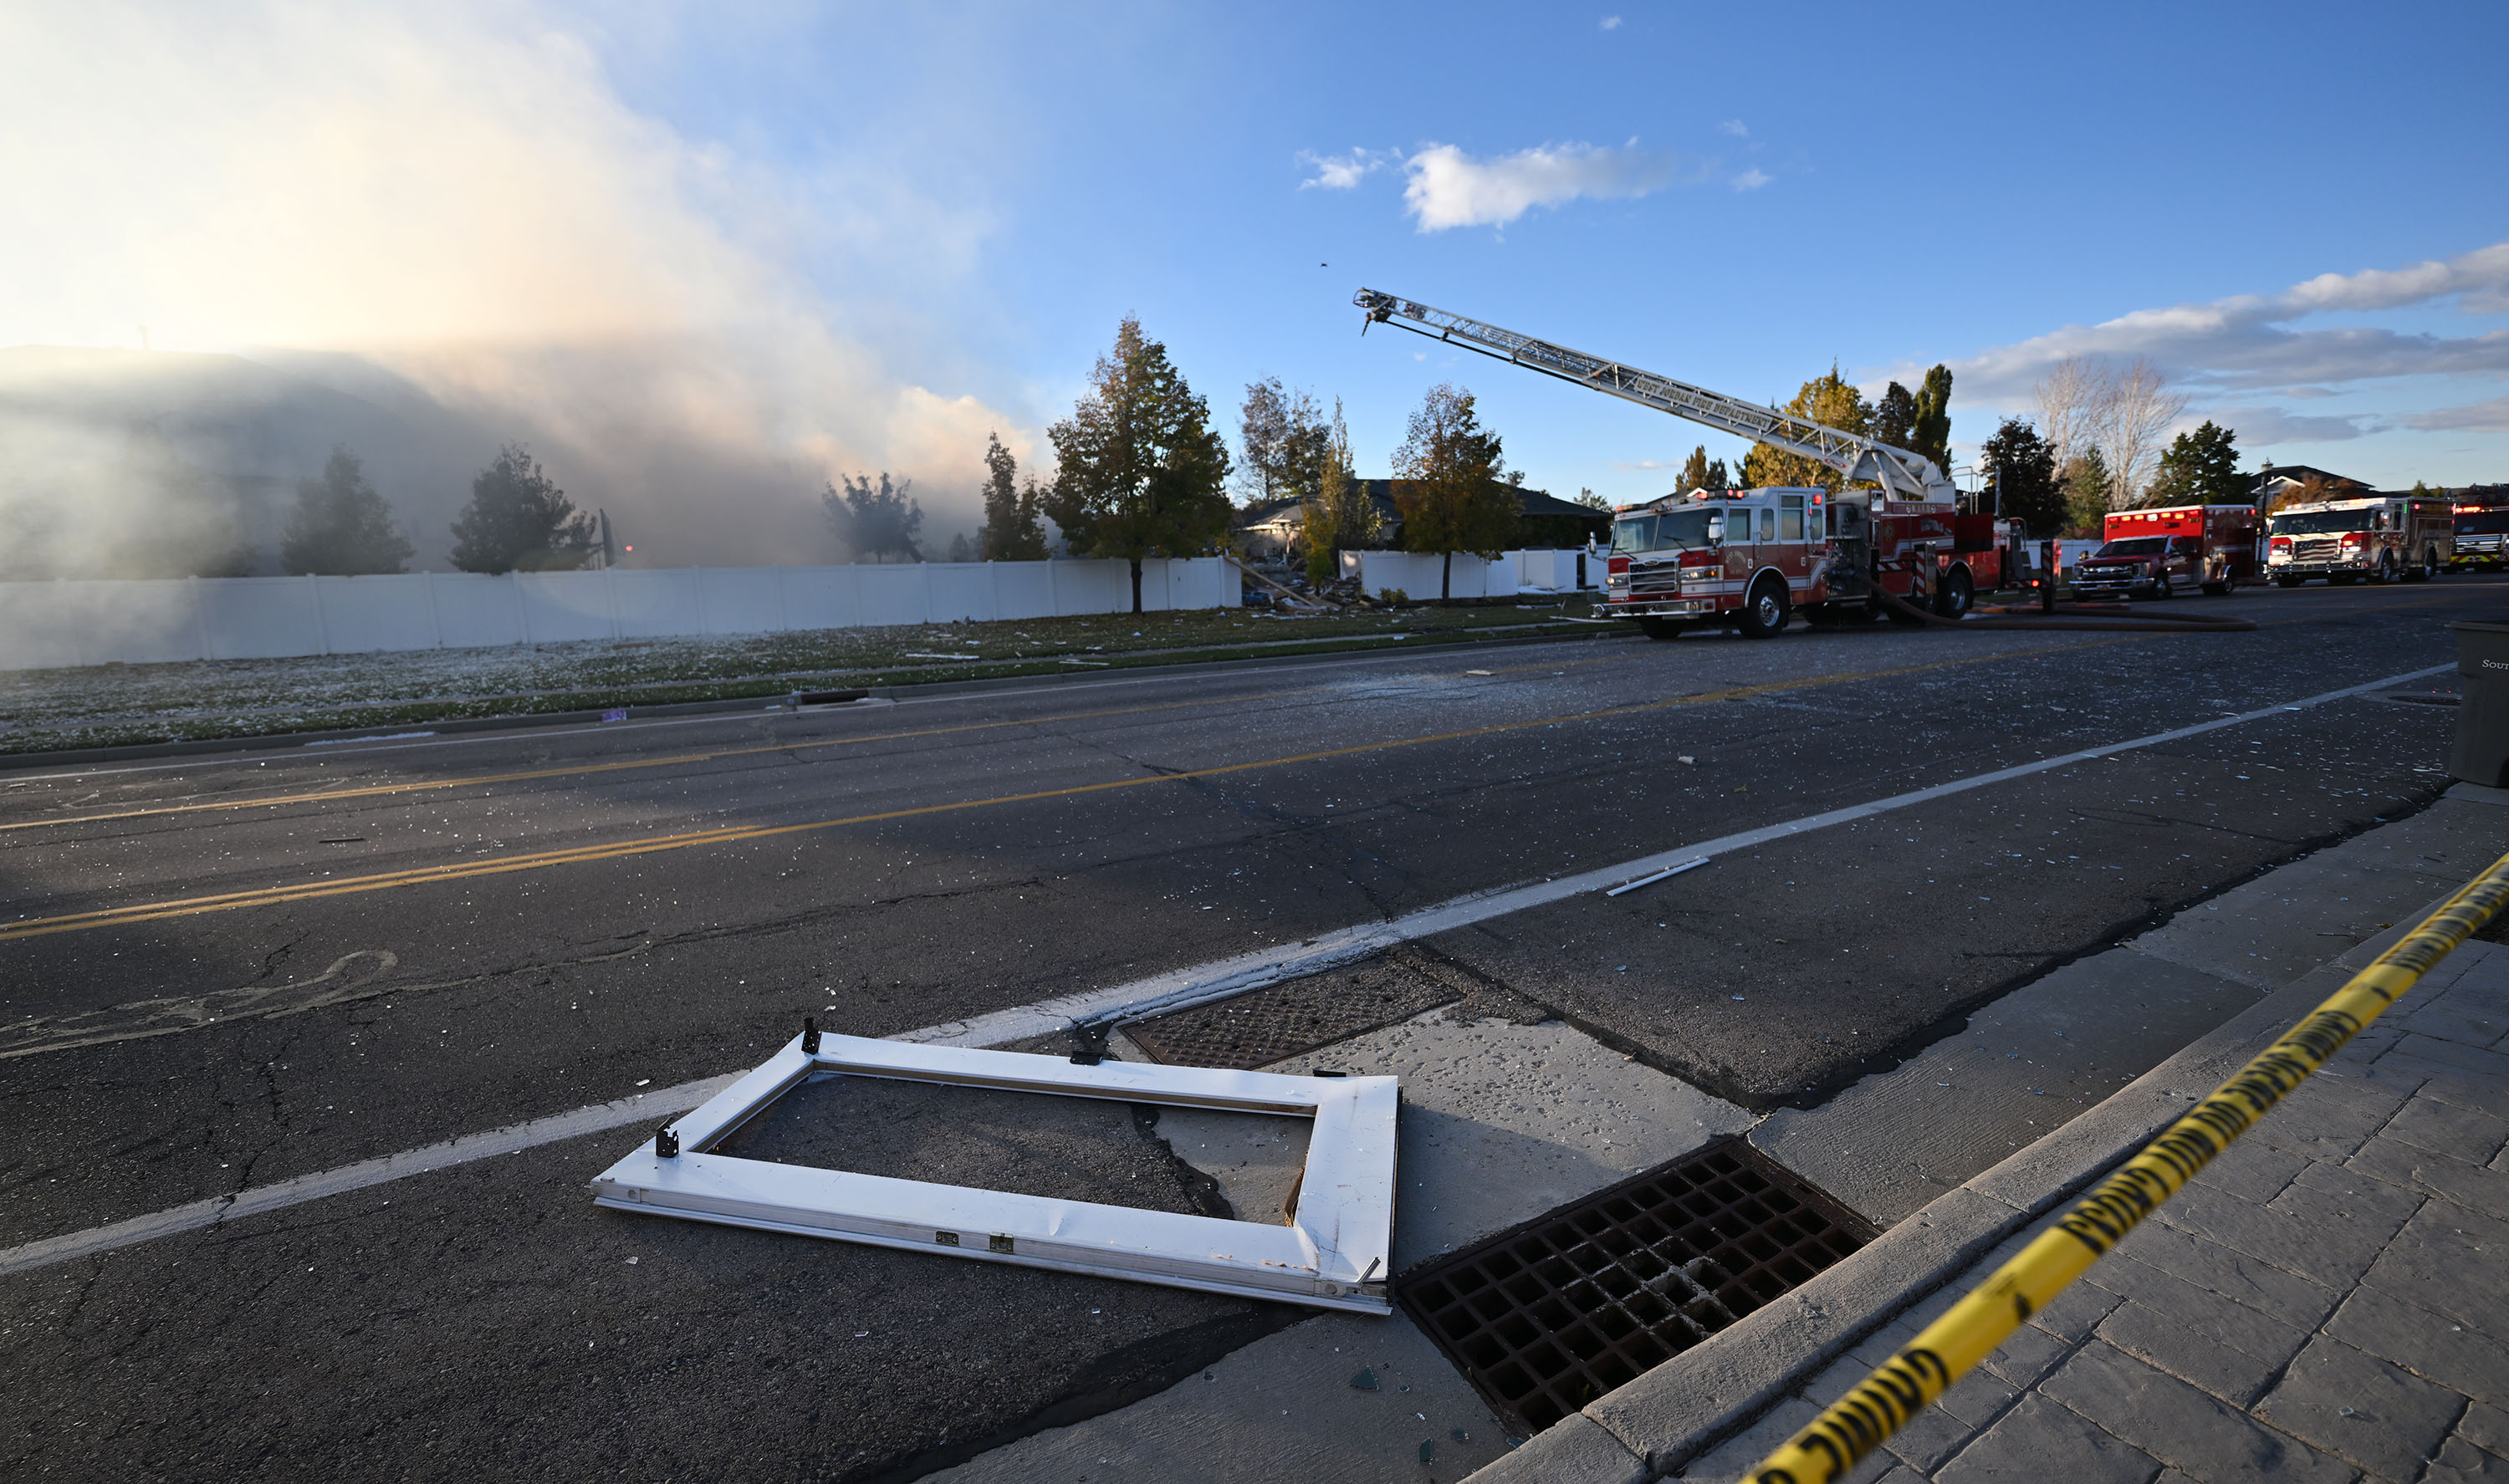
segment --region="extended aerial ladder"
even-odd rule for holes
[[[1809,458],[1839,471],[1849,481],[1869,480],[1881,485],[1888,500],[1955,503],[1956,488],[1931,459],[1799,416],[1756,404],[1375,290],[1362,288],[1353,299],[1371,322],[1384,323],[1457,345],[1644,406]]]

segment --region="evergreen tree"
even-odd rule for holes
[[[867,476],[841,476],[842,490],[833,486],[822,492],[823,510],[839,541],[857,561],[867,556],[876,562],[892,557],[908,562],[924,560],[916,542],[923,515],[918,502],[910,498],[912,479],[893,484],[889,473],[881,471],[876,487]]]
[[[472,499],[451,528],[456,540],[451,560],[461,570],[481,573],[580,568],[596,546],[593,517],[579,511],[521,445],[506,445],[473,482]]]
[[[1722,490],[1732,487],[1729,474],[1722,459],[1709,460],[1703,445],[1698,445],[1684,464],[1677,483],[1678,492],[1685,493],[1695,490]]]
[[[1143,336],[1138,319],[1128,315],[1119,325],[1114,347],[1093,368],[1092,390],[1078,401],[1071,416],[1048,429],[1058,455],[1058,472],[1045,509],[1077,554],[1127,559],[1131,566],[1135,613],[1141,612],[1142,559],[1152,554],[1188,555],[1208,549],[1225,534],[1232,511],[1224,487],[1231,464],[1225,444],[1209,425],[1208,409],[1170,361],[1164,345]]]
[[[2105,518],[2111,507],[2113,477],[2104,455],[2092,444],[2068,461],[2061,471],[2060,484],[2065,496],[2066,535],[2080,538],[2101,536]]]
[[[1939,363],[1928,372],[1915,399],[1915,414],[1907,447],[1933,462],[1948,479],[1951,464],[1950,450],[1950,417],[1948,406],[1953,385],[1953,375],[1946,366]]]
[[[414,549],[392,523],[390,506],[365,480],[359,461],[344,447],[334,447],[320,478],[300,481],[281,550],[282,570],[290,574],[362,575],[399,573]]]
[[[1027,561],[1044,560],[1048,554],[1040,517],[1041,496],[1032,477],[1024,491],[1016,487],[1017,460],[1000,445],[997,435],[990,435],[985,461],[989,471],[983,494],[984,523],[980,538],[981,560]]]
[[[1892,381],[1873,407],[1870,435],[1880,442],[1905,449],[1914,449],[1913,437],[1918,416],[1917,399],[1899,383]]]
[[[2148,505],[2248,503],[2254,484],[2253,476],[2240,474],[2233,432],[2207,420],[2195,431],[2179,433],[2161,457],[2155,477],[2141,503]]]
[[[1807,382],[1783,410],[1840,430],[1871,435],[1872,410],[1856,388],[1843,381],[1834,364],[1830,373]],[[1820,462],[1765,444],[1755,444],[1745,459],[1740,487],[1757,488],[1816,486],[1835,491],[1843,483],[1841,473]]]
[[[2032,536],[2054,536],[2068,521],[2065,493],[2057,479],[2054,452],[2030,421],[2008,418],[1981,448],[1980,468],[1989,488],[1997,490],[1999,516],[2021,519]]]
[[[1522,513],[1521,496],[1501,465],[1502,438],[1479,426],[1472,393],[1442,383],[1427,391],[1423,404],[1410,415],[1405,440],[1394,458],[1393,499],[1404,519],[1403,539],[1405,549],[1442,554],[1442,600],[1451,597],[1451,557],[1460,550],[1493,560],[1515,535]]]

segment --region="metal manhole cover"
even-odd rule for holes
[[[1464,997],[1461,989],[1435,980],[1408,961],[1389,954],[1350,972],[1324,974],[1245,994],[1221,1002],[1124,1024],[1124,1034],[1150,1056],[1168,1064],[1248,1069],[1262,1066],[1359,1035]]]
[[[1736,1137],[1720,1141],[1422,1267],[1397,1280],[1397,1299],[1503,1418],[1529,1436],[1794,1288],[1874,1239],[1874,1229],[1817,1189]]]

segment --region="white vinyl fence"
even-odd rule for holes
[[[1530,593],[1566,592],[1600,586],[1603,559],[1572,547],[1564,550],[1526,550],[1504,552],[1493,562],[1467,554],[1455,554],[1445,595],[1457,598],[1489,598]],[[1415,601],[1440,598],[1445,558],[1435,554],[1388,550],[1344,551],[1340,556],[1342,575],[1359,579],[1365,592],[1372,595],[1393,589]]]
[[[457,574],[0,582],[0,670],[133,662],[244,658],[712,635],[1130,612],[1132,598],[1128,564],[1117,559],[1034,562],[551,572],[492,575]],[[1240,602],[1240,578],[1219,557],[1143,561],[1142,607],[1154,611],[1233,607]]]

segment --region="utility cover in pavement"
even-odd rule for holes
[[[1124,1024],[1123,1032],[1146,1053],[1167,1064],[1248,1069],[1262,1066],[1356,1036],[1464,997],[1462,990],[1434,979],[1401,955],[1387,954],[1367,965],[1366,973],[1319,975],[1204,1006]]]
[[[1825,1194],[1737,1137],[1684,1156],[1404,1275],[1396,1298],[1502,1417],[1528,1434],[1540,1430],[1787,1292],[1873,1240],[1875,1230]]]

